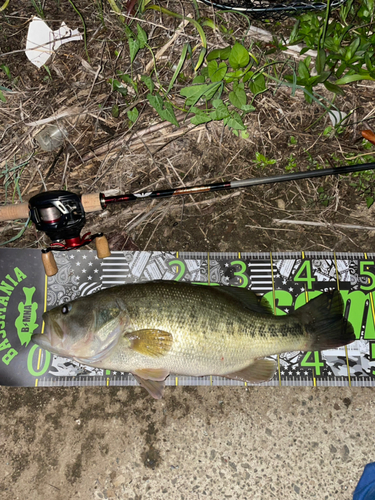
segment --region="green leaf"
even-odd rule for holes
[[[2,91],[0,89],[0,100],[4,102],[6,102],[6,99]]]
[[[130,53],[131,60],[131,64],[133,62],[140,48],[140,43],[138,39],[129,38],[128,41]]]
[[[165,102],[162,97],[158,94],[153,95],[151,94],[147,94],[147,98],[152,107],[154,108],[162,119],[168,121],[178,127],[180,126],[175,116],[173,107],[170,102]]]
[[[367,208],[370,208],[373,204],[375,200],[374,199],[372,196],[368,196],[367,198],[366,196],[366,200]]]
[[[118,91],[121,95],[126,96],[128,92],[128,90],[124,87],[123,86],[121,82],[116,79],[109,79],[109,82],[112,86],[113,91]]]
[[[218,82],[222,81],[224,77],[227,72],[227,65],[223,62],[222,62],[218,65],[216,61],[217,60],[213,60],[208,63],[208,75],[212,82]]]
[[[359,46],[361,41],[359,37],[355,38],[357,39],[354,39],[347,49],[344,58],[346,62],[347,62],[351,60],[353,56],[356,52]]]
[[[129,84],[129,85],[133,85],[133,82],[130,76],[131,75],[120,73],[122,72],[118,72],[117,75],[123,82]]]
[[[197,75],[193,80],[192,84],[203,84],[205,81],[205,77],[202,75]]]
[[[219,121],[229,117],[230,114],[228,108],[223,102],[222,100],[216,100],[212,102],[216,108],[210,115],[214,121],[215,120]]]
[[[310,76],[310,72],[303,61],[300,61],[298,67],[298,73],[300,77],[304,79],[308,79]]]
[[[240,69],[233,72],[228,72],[225,76],[224,78],[225,82],[230,83],[236,81],[237,81],[243,76],[244,72],[244,71]]]
[[[209,85],[205,84],[201,85],[197,85],[186,87],[182,89],[181,88],[180,94],[184,97],[186,97],[186,103],[184,103],[188,106],[192,106],[195,105],[198,100],[203,96],[207,89],[208,89]]]
[[[337,85],[344,85],[352,82],[364,80],[375,80],[375,78],[366,73],[367,74],[359,74],[347,75],[344,77],[340,79],[335,82]]]
[[[176,80],[178,75],[180,72],[185,60],[188,49],[188,43],[185,43],[180,57],[179,62],[173,75],[167,90],[167,93],[169,93],[174,84],[175,80]]]
[[[138,34],[137,39],[139,43],[141,49],[144,48],[147,43],[148,39],[147,35],[145,31],[137,22],[137,30]]]
[[[213,83],[209,85],[205,93],[204,94],[205,98],[208,100],[212,99],[220,87],[222,87],[222,82],[216,82],[218,83]]]
[[[311,104],[313,99],[311,94],[313,94],[313,91],[311,86],[307,86],[306,84],[305,88],[307,91],[308,92],[304,92],[304,96],[307,103]]]
[[[243,88],[243,83],[241,87],[241,85],[234,85],[233,90],[233,91],[229,93],[229,99],[231,103],[232,104],[239,109],[242,109],[242,106],[246,105],[247,97],[246,99],[246,94]]]
[[[207,61],[208,62],[214,59],[218,59],[224,60],[228,59],[231,52],[231,48],[229,45],[228,47],[221,49],[215,49],[208,54],[206,59]]]
[[[288,43],[291,45],[295,44],[298,39],[298,33],[300,24],[300,20],[297,20],[291,32]]]
[[[318,52],[318,54],[316,60],[315,67],[318,74],[320,74],[324,71],[326,60],[326,54],[324,49],[322,47]]]
[[[345,93],[343,89],[337,85],[334,84],[328,81],[325,81],[324,84],[327,89],[329,91],[339,95],[345,95]]]
[[[233,112],[229,118],[225,119],[225,123],[231,128],[237,130],[246,130],[246,129],[240,116],[237,112]]]
[[[366,51],[365,58],[365,63],[368,70],[371,71],[375,68],[374,67],[372,63],[371,58],[373,55],[373,53],[371,54],[367,52]]]
[[[198,113],[190,119],[190,122],[195,125],[198,125],[209,122],[212,120],[211,116],[208,115],[204,113]]]
[[[139,115],[139,113],[136,107],[132,108],[134,109],[128,111],[127,114],[128,117],[131,122],[134,123],[137,119]]]
[[[209,62],[216,59],[220,57],[220,53],[221,49],[214,49],[208,54],[206,58],[207,62]]]
[[[207,18],[209,19],[205,19],[205,21],[201,22],[202,26],[207,26],[214,30],[218,28],[217,27],[214,22],[211,19]]]
[[[135,36],[133,32],[127,24],[124,25],[124,30],[127,37],[128,38],[134,38]]]
[[[249,82],[249,85],[250,89],[254,95],[254,97],[258,94],[265,91],[267,88],[265,83],[265,79],[263,74],[259,74],[255,79]]]
[[[322,83],[332,74],[329,72],[322,72],[321,74],[314,76],[311,77],[307,79],[306,84],[308,86],[313,86],[319,84],[317,83]]]
[[[142,75],[141,77],[141,81],[145,84],[151,93],[152,93],[155,87],[154,83],[151,77],[147,75]]]
[[[170,102],[165,102],[164,105],[164,109],[158,114],[162,117],[161,118],[173,124],[177,127],[179,127],[180,126],[176,118],[173,107]]]
[[[246,105],[246,104],[242,106],[241,107],[240,109],[246,113],[252,112],[256,110],[256,108],[255,107],[251,105]]]
[[[147,93],[147,99],[153,108],[160,114],[159,112],[163,109],[163,101],[162,97],[158,94],[153,95],[149,93],[148,95]]]
[[[114,118],[118,118],[120,112],[119,111],[119,107],[117,105],[113,105],[112,108],[112,115]]]
[[[4,72],[10,81],[11,79],[12,81],[12,78],[10,70],[8,66],[4,64],[1,64],[0,67]]]
[[[205,55],[207,50],[206,47],[202,47],[202,49],[201,49],[197,64],[196,65],[194,68],[194,72],[195,70],[196,72],[203,63]]]
[[[230,66],[234,69],[239,69],[237,68],[245,67],[249,62],[250,57],[249,54],[248,50],[241,44],[237,42],[236,42],[232,49],[230,54],[229,57],[229,62]]]

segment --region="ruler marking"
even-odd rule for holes
[[[207,278],[208,282],[207,280],[208,285],[210,285],[210,254],[211,253],[207,252],[207,269],[208,269],[207,274]]]
[[[315,388],[317,385],[317,383],[315,373],[315,369],[313,368],[312,367],[313,385]],[[306,303],[310,302],[309,301],[308,289],[307,291],[305,288],[305,293]],[[305,260],[305,253],[306,252],[302,251],[302,259]],[[311,267],[310,266],[311,273],[312,271]],[[311,262],[310,265],[311,266]]]
[[[273,307],[274,313],[276,316],[276,306],[275,287],[274,277],[273,266],[273,261],[272,252],[269,253],[270,258],[271,270],[272,283],[273,301]],[[277,357],[278,365],[278,372],[279,386],[281,386],[281,374],[280,361],[280,357],[278,353]]]
[[[345,346],[345,352],[347,368],[348,378],[348,384],[350,388],[352,384],[351,382],[350,369],[348,351],[346,344]],[[338,271],[336,254],[337,253],[333,252],[335,268],[336,274],[337,288],[340,293],[340,286],[339,275]]]
[[[42,349],[39,349],[38,360],[37,365],[37,369],[39,372],[40,368],[40,364],[41,360]]]

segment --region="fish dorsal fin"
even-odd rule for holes
[[[214,291],[225,294],[233,298],[237,301],[241,303],[244,307],[254,312],[265,314],[273,314],[272,308],[266,299],[264,299],[260,296],[256,295],[253,291],[244,288],[229,286],[216,287]]]
[[[274,375],[277,368],[277,363],[273,360],[266,359],[262,358],[256,360],[251,364],[242,370],[225,375],[226,378],[251,382],[254,383],[258,383],[267,381],[273,378]]]
[[[157,357],[166,355],[169,351],[173,342],[173,337],[171,333],[156,329],[144,329],[124,334],[124,339],[129,343],[128,347],[140,354],[151,357]]]

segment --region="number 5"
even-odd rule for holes
[[[361,261],[360,264],[360,275],[364,275],[368,277],[370,280],[370,284],[366,286],[367,285],[360,285],[360,288],[365,291],[369,291],[373,289],[375,286],[375,275],[371,272],[367,270],[365,270],[365,266],[370,266],[374,265],[374,261]]]

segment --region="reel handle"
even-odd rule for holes
[[[45,271],[46,275],[49,277],[54,276],[58,271],[57,265],[52,251],[45,249],[46,250],[42,250],[42,261]]]
[[[111,255],[107,239],[104,235],[102,235],[95,238],[95,242],[97,253],[98,258],[101,259],[108,257]]]

